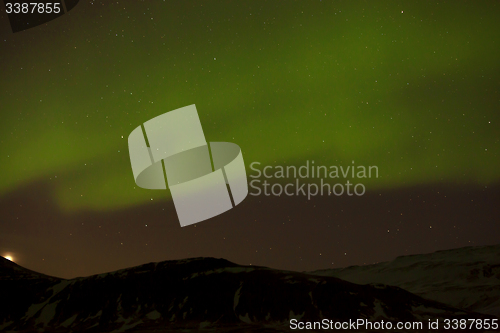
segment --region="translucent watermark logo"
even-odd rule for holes
[[[315,162],[307,160],[305,165],[297,167],[292,165],[288,166],[269,166],[262,167],[260,162],[254,162],[250,164],[250,169],[256,173],[248,175],[254,179],[249,182],[251,190],[249,194],[253,196],[265,195],[266,196],[279,196],[283,195],[290,196],[307,196],[308,200],[313,196],[322,195],[329,195],[339,196],[344,195],[351,196],[355,195],[360,196],[364,195],[366,191],[366,187],[361,181],[370,178],[378,178],[378,167],[357,165],[352,160],[352,165],[344,166],[333,165],[328,167],[324,165],[315,165]],[[360,181],[352,184],[348,178]],[[334,181],[344,177],[345,182]],[[296,180],[285,182],[292,179]]]
[[[181,226],[193,224],[221,214],[242,202],[248,194],[248,188],[245,167],[241,151],[237,144],[225,142],[206,142],[200,120],[195,105],[190,105],[158,116],[146,122],[132,131],[128,139],[130,158],[135,181],[138,186],[147,189],[170,189]]]

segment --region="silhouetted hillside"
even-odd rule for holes
[[[427,323],[428,319],[459,318],[487,318],[488,316],[456,309],[434,301],[426,300],[397,287],[377,285],[360,285],[330,277],[251,266],[241,266],[222,259],[206,258],[195,258],[183,260],[152,263],[104,274],[68,280],[50,277],[27,270],[2,258],[1,263],[1,295],[0,330],[15,331],[74,332],[172,331],[187,329],[197,330],[215,328],[219,331],[270,332],[287,331],[293,318],[303,321],[319,321],[326,318],[335,321],[346,321],[364,318],[373,321],[419,321]]]

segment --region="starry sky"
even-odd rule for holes
[[[221,257],[239,263],[294,270],[308,270],[381,262],[398,256],[473,245],[497,244],[500,239],[500,92],[500,6],[497,1],[394,2],[390,1],[81,1],[73,10],[53,21],[13,34],[5,12],[0,13],[0,212],[0,255],[11,256],[17,263],[40,272],[66,278],[100,273],[150,262],[201,256]],[[181,229],[169,191],[142,190],[134,183],[127,146],[128,134],[140,124],[162,113],[195,103],[207,141],[232,141],[241,147],[248,175],[254,174],[249,164],[300,166],[311,160],[317,165],[377,165],[379,176],[361,180],[367,190],[363,196],[292,196],[250,196],[233,210],[203,222]]]

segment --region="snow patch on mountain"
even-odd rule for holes
[[[317,275],[335,277],[358,284],[381,284],[397,286],[425,298],[441,302],[459,308],[500,316],[500,245],[492,246],[470,247],[440,251],[428,254],[411,255],[399,257],[392,261],[370,265],[358,266],[351,266],[346,268],[315,271],[310,273]]]

